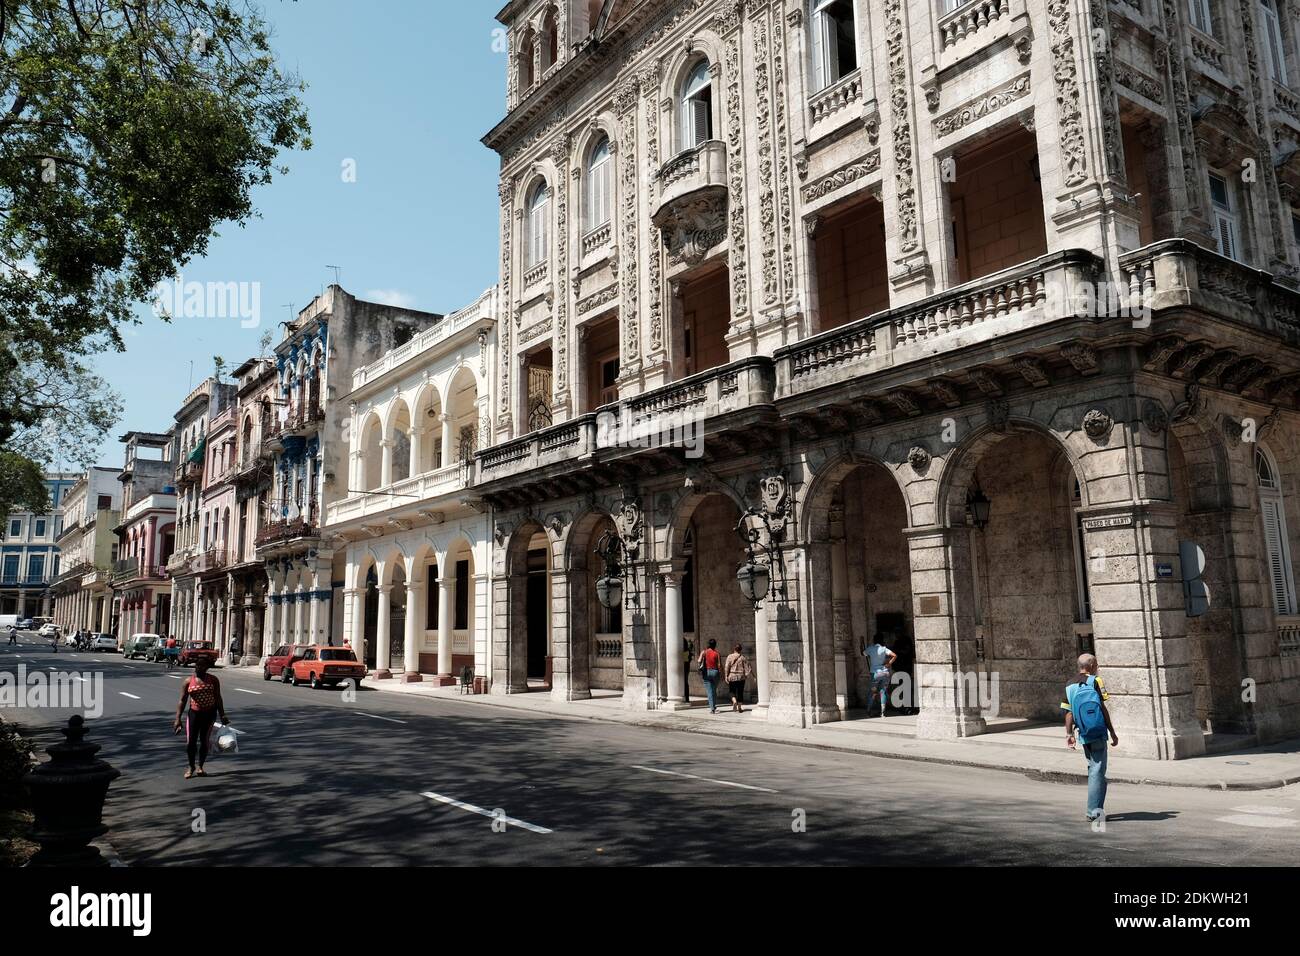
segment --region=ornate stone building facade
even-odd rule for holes
[[[1294,7],[1249,0],[810,0],[512,0],[498,15],[511,37],[508,114],[484,139],[501,157],[501,301],[494,446],[478,454],[477,490],[494,509],[492,692],[546,687],[563,700],[618,687],[632,708],[683,707],[683,648],[740,640],[758,665],[754,691],[765,719],[800,726],[850,717],[866,700],[859,647],[880,631],[913,650],[921,735],[978,735],[995,718],[1053,719],[1076,654],[1094,648],[1104,667],[1114,715],[1130,752],[1169,759],[1204,752],[1210,737],[1271,739],[1300,729],[1300,650],[1290,555],[1300,528],[1296,391],[1300,384],[1300,219],[1291,206],[1300,185],[1300,51]],[[597,600],[598,544],[610,530],[623,589],[616,615]],[[735,580],[751,530],[772,587],[755,609]],[[631,432],[667,434],[686,420],[702,433],[702,457],[674,442],[617,441]],[[969,690],[997,678],[996,706]],[[1203,588],[1211,598],[1207,614],[1186,613]]]

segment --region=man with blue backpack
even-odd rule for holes
[[[1098,663],[1094,654],[1083,654],[1078,659],[1079,675],[1066,688],[1066,698],[1060,705],[1064,711],[1068,746],[1075,750],[1076,738],[1082,743],[1088,767],[1087,819],[1094,824],[1094,829],[1104,828],[1104,805],[1106,792],[1107,738],[1109,734],[1110,746],[1118,746],[1120,740],[1114,730],[1105,702],[1108,698],[1101,680],[1097,675]]]

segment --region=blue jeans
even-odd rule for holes
[[[1083,750],[1088,766],[1088,790],[1087,797],[1088,817],[1093,820],[1103,811],[1107,787],[1106,771],[1108,750],[1106,737],[1100,740],[1092,743],[1083,743]]]
[[[716,710],[716,687],[719,677],[719,671],[715,669],[706,670],[705,679],[709,707],[711,711]]]

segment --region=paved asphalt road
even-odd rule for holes
[[[350,704],[339,689],[314,691],[261,680],[259,672],[219,670],[229,716],[243,736],[238,756],[210,758],[207,778],[184,781],[184,742],[169,731],[185,671],[100,653],[50,652],[47,645],[0,646],[0,670],[15,671],[17,665],[104,674],[104,715],[91,725],[102,756],[124,773],[111,789],[106,811],[111,840],[126,863],[136,865],[810,864],[903,865],[952,864],[1008,865],[1088,863],[1112,865],[1294,866],[1300,847],[1300,787],[1247,793],[1123,785],[1110,787],[1108,832],[1094,835],[1084,820],[1083,786],[1040,782],[1010,773],[895,760],[530,714],[476,703],[443,701],[362,689]],[[68,711],[4,710],[47,746]],[[493,821],[469,808],[504,811],[515,822],[494,833]],[[793,832],[798,810],[806,820],[807,832]],[[206,823],[204,832],[192,831],[198,810]]]

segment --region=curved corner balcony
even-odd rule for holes
[[[726,236],[727,184],[727,147],[723,141],[709,140],[672,158],[661,167],[658,174],[659,200],[652,217],[655,226],[662,230],[671,252],[691,246],[701,255],[711,246],[721,241]]]

